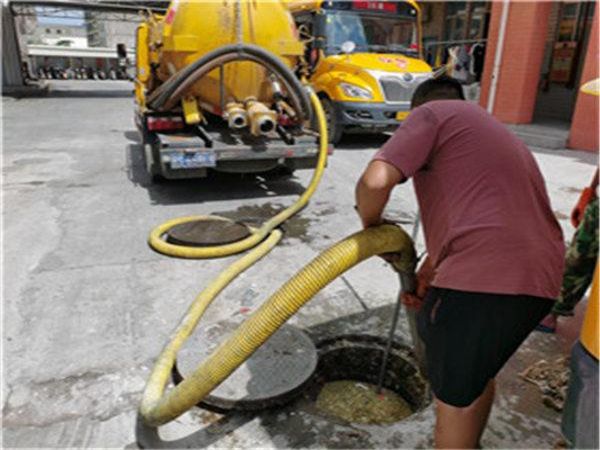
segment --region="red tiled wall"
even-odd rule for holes
[[[502,122],[515,124],[531,122],[534,109],[549,19],[553,3],[544,1],[511,1],[506,29],[503,52],[500,68],[493,113]],[[493,67],[503,6],[503,2],[494,2],[491,11],[491,18],[482,83],[480,103],[483,107],[487,107]]]

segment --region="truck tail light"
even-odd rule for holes
[[[183,129],[184,125],[183,121],[181,117],[147,117],[147,127],[149,131],[170,131]]]

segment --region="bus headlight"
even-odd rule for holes
[[[345,96],[354,98],[367,99],[372,99],[373,97],[372,93],[368,90],[352,84],[346,83],[341,83],[339,85]]]

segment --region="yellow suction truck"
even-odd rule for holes
[[[327,116],[330,142],[337,143],[345,132],[378,132],[394,130],[408,114],[412,94],[419,84],[432,76],[432,69],[423,59],[422,50],[421,11],[417,3],[411,0],[397,1],[336,1],[323,1],[316,10],[296,10],[294,16],[301,37],[307,42],[306,58],[312,70],[310,80],[322,103]]]
[[[308,68],[304,60],[305,48],[299,37],[292,15],[296,8],[305,8],[316,3],[304,1],[267,1],[233,0],[212,1],[172,0],[165,14],[147,12],[144,20],[137,30],[135,93],[136,99],[136,124],[141,133],[148,173],[155,178],[185,178],[206,176],[208,169],[229,172],[262,172],[278,169],[290,172],[296,169],[316,167],[318,156],[312,108],[306,87],[301,81]]]

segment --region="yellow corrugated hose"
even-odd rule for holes
[[[253,250],[233,263],[224,271],[202,292],[197,296],[159,357],[147,383],[140,408],[140,416],[147,426],[159,426],[174,419],[198,403],[224,380],[247,359],[284,323],[318,292],[329,283],[347,270],[370,256],[391,252],[401,252],[402,258],[394,263],[397,270],[410,272],[414,267],[415,255],[411,239],[399,226],[385,225],[364,230],[341,241],[320,254],[279,289],[224,342],[183,381],[168,392],[164,394],[179,349],[192,332],[205,311],[215,297],[238,275],[271,250],[281,238],[282,234],[275,227],[304,207],[315,190],[325,166],[327,153],[327,139],[325,117],[318,98],[312,91],[310,96],[318,121],[320,136],[320,151],[318,164],[309,187],[295,204],[272,218],[249,237],[236,243],[218,247],[202,248],[188,248],[165,243],[161,237],[171,226],[199,218],[193,217],[176,219],[166,223],[153,230],[150,240],[150,246],[163,253],[186,258],[202,258],[231,255],[248,249],[259,243]]]

